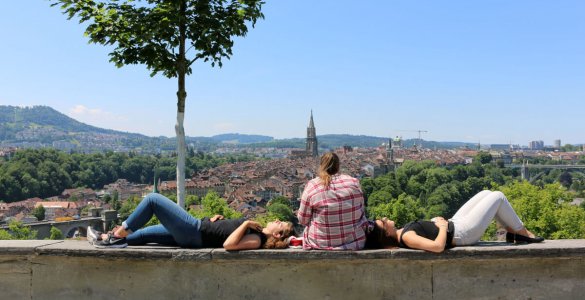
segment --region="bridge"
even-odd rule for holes
[[[110,210],[101,212],[101,217],[95,216],[85,217],[81,219],[57,222],[58,221],[46,221],[26,223],[23,225],[29,227],[33,230],[37,231],[37,239],[42,239],[49,238],[51,228],[54,227],[60,230],[65,238],[71,238],[76,236],[86,236],[87,227],[91,226],[101,231],[107,231],[111,226],[111,224],[117,220],[117,212],[113,210]],[[8,225],[4,225],[0,227],[2,229],[8,230]]]
[[[534,169],[585,169],[585,165],[552,165],[532,164],[509,164],[504,167],[513,168],[522,168],[524,167]]]
[[[568,165],[563,165],[559,164],[555,165],[530,164],[524,163],[522,164],[509,164],[504,167],[511,168],[521,168],[521,177],[523,180],[527,180],[532,183],[535,180],[541,176],[546,172],[544,171],[537,174],[531,179],[528,169],[557,169],[574,170],[585,169],[585,165],[574,164]]]

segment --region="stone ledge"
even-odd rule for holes
[[[353,251],[329,251],[293,249],[271,250],[227,251],[223,249],[186,249],[153,245],[145,246],[133,246],[122,249],[97,249],[85,241],[77,241],[73,240],[57,241],[27,240],[29,241],[0,241],[0,255],[30,255],[53,256],[88,257],[117,258],[149,260],[186,260],[190,261],[211,260],[303,260],[322,259],[340,260],[363,259],[403,259],[426,260],[475,259],[550,258],[579,257],[585,258],[585,240],[548,240],[539,244],[514,245],[502,242],[483,242],[476,246],[458,247],[439,254],[430,253],[418,250],[400,249],[388,249]]]
[[[297,249],[275,250],[226,251],[222,249],[183,249],[175,247],[148,246],[119,249],[97,249],[83,241],[0,241],[0,298],[13,299],[278,299],[286,300],[309,299],[582,299],[585,292],[585,240],[551,240],[540,244],[522,245],[488,242],[476,246],[455,248],[440,254],[405,249],[350,251],[308,251]]]

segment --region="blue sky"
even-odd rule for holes
[[[542,140],[550,146],[556,138],[565,143],[585,143],[585,1],[505,0],[450,1],[426,0],[373,0],[369,1],[337,0],[268,0],[263,9],[265,16],[247,36],[236,40],[233,57],[220,69],[201,62],[187,80],[186,135],[205,136],[233,132],[268,135],[277,138],[304,137],[312,108],[318,135],[346,133],[387,137],[398,135],[408,138],[418,137],[414,130],[428,130],[421,136],[424,140],[527,144],[532,140]],[[95,126],[151,135],[173,136],[176,113],[176,80],[157,76],[152,79],[143,65],[119,68],[108,62],[108,48],[88,43],[83,34],[85,26],[69,20],[48,1],[7,1],[0,11],[0,105],[48,105],[78,120]]]

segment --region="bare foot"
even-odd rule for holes
[[[527,237],[534,238],[535,238],[535,235],[529,231],[525,228],[522,228],[522,229],[516,232],[516,234],[522,235]]]
[[[120,238],[128,236],[128,232],[122,227],[124,226],[120,226],[117,228],[115,228],[114,232],[114,236],[116,237],[120,237]]]

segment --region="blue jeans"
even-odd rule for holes
[[[156,243],[164,245],[177,245],[181,247],[192,248],[200,248],[202,244],[200,228],[201,221],[195,218],[174,202],[164,196],[159,194],[151,193],[142,200],[126,221],[123,222],[123,227],[131,233],[126,238],[128,245],[143,245],[147,243]],[[161,223],[158,225],[150,226],[142,228],[151,218],[154,214]]]

